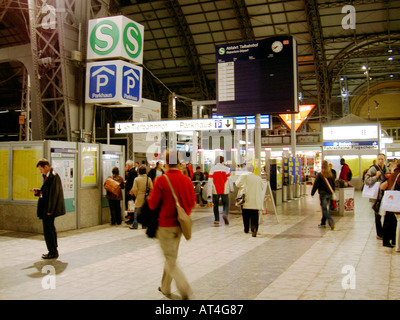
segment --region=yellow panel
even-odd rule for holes
[[[12,194],[12,198],[15,200],[38,200],[28,189],[39,188],[42,186],[42,177],[39,171],[36,167],[37,161],[43,157],[43,151],[40,149],[25,149],[21,150],[13,150],[13,170],[12,183],[13,187]]]
[[[2,186],[0,189],[0,199],[8,199],[9,185],[9,154],[8,150],[0,150],[0,185]]]
[[[82,151],[82,183],[85,184],[95,184],[97,180],[97,170],[96,166],[97,158],[97,151]]]
[[[359,164],[359,157],[351,157],[347,158],[346,156],[342,157],[345,159],[346,164],[348,164],[352,172],[352,176],[353,178],[358,177],[360,176],[359,171],[360,171]]]
[[[366,156],[362,156],[361,159],[361,173],[365,172],[363,171],[370,168],[373,164],[373,160],[377,160],[377,156],[369,156],[371,157]]]

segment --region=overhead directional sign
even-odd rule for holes
[[[140,104],[142,87],[142,67],[120,60],[92,62],[87,63],[86,84],[86,103],[119,104],[137,105]]]
[[[219,130],[229,130],[234,129],[234,118],[225,118],[223,119],[209,119],[187,120],[171,120],[161,121],[139,122],[131,122],[115,123],[115,133],[119,133],[123,134],[130,133],[157,132],[184,131],[196,131]]]

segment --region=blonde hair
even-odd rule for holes
[[[333,176],[332,173],[331,168],[330,170],[329,163],[325,160],[323,160],[322,163],[321,169],[321,173],[325,178],[329,178]]]

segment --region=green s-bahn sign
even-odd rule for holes
[[[89,20],[88,36],[87,59],[90,60],[103,60],[108,59],[123,58],[136,63],[142,64],[143,60],[144,27],[141,25],[123,16],[115,16]]]

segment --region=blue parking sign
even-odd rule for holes
[[[90,72],[89,95],[90,99],[113,99],[116,95],[117,66],[113,64],[99,65],[90,67]]]
[[[122,71],[122,98],[128,100],[136,102],[139,101],[141,95],[140,94],[140,83],[141,79],[140,78],[141,76],[140,71],[134,68],[127,66],[123,66]]]

